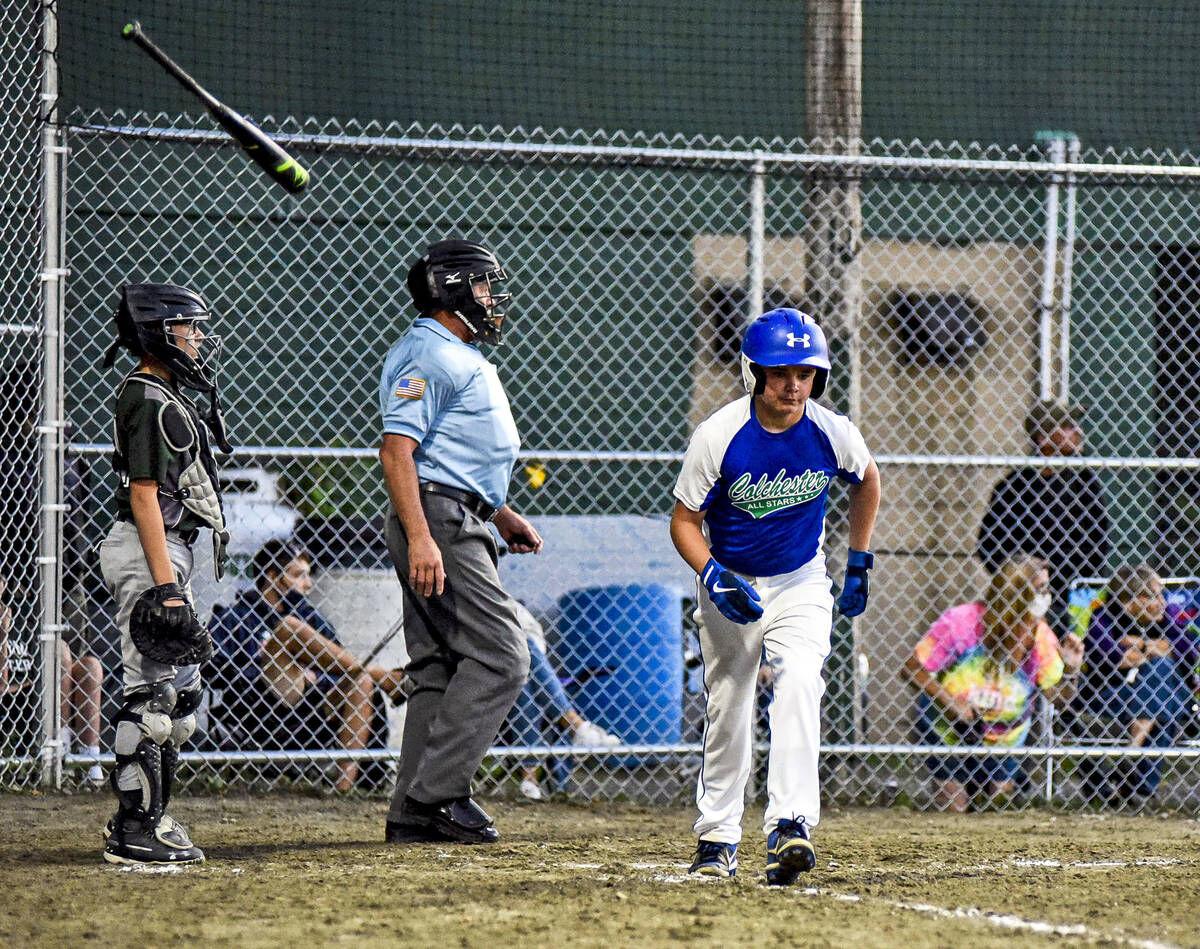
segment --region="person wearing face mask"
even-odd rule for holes
[[[1073,579],[1105,576],[1110,552],[1109,523],[1101,482],[1095,471],[1086,468],[1044,464],[1019,468],[1006,476],[994,488],[979,529],[977,554],[988,573],[994,573],[1005,559],[1024,553],[1036,555],[1055,567],[1050,586],[1053,597],[1048,620],[1053,629],[1067,629],[1067,591]],[[1045,399],[1034,404],[1026,417],[1024,427],[1035,455],[1044,459],[1076,458],[1084,454],[1083,408]]]
[[[903,668],[907,679],[919,691],[917,741],[922,744],[981,745],[997,750],[986,756],[932,756],[928,765],[938,785],[934,803],[941,809],[965,812],[976,794],[985,793],[990,797],[1015,793],[1020,775],[1019,761],[1003,750],[1025,745],[1031,727],[1035,696],[1040,692],[1061,707],[1073,698],[1084,645],[1073,633],[1059,640],[1044,619],[1051,600],[1050,576],[1046,562],[1025,554],[1002,562],[989,580],[982,600],[958,605],[943,613],[918,643]]]
[[[229,697],[231,717],[255,726],[256,744],[279,749],[305,747],[360,749],[367,747],[379,720],[377,694],[398,705],[406,701],[410,682],[403,670],[363,664],[341,644],[336,631],[307,598],[313,587],[310,556],[291,541],[269,540],[252,558],[253,588],[243,591],[232,605],[215,607],[210,629],[214,641],[216,678]],[[360,776],[358,761],[340,761],[334,787],[339,793],[351,790]]]
[[[1119,566],[1107,583],[1103,604],[1093,613],[1086,638],[1086,674],[1080,698],[1098,713],[1115,718],[1127,731],[1130,747],[1170,747],[1191,704],[1190,676],[1200,654],[1200,639],[1190,634],[1175,610],[1167,607],[1162,580],[1149,565],[1141,564]],[[1162,759],[1140,758],[1122,764],[1113,776],[1112,796],[1128,801],[1151,798],[1158,790],[1162,767]]]

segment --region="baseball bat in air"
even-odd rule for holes
[[[122,37],[135,43],[156,61],[185,88],[201,101],[215,120],[237,141],[245,152],[273,179],[293,194],[303,191],[310,179],[308,172],[279,145],[255,125],[220,101],[205,89],[185,70],[153,42],[144,32],[137,21],[123,26]]]

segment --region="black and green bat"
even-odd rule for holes
[[[273,179],[293,194],[303,191],[311,179],[308,172],[279,145],[254,124],[223,103],[206,90],[185,70],[145,35],[138,21],[124,25],[121,36],[134,42],[155,60],[182,85],[202,102],[213,117],[241,146],[246,153]]]

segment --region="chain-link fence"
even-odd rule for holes
[[[196,778],[213,783],[384,787],[398,752],[404,706],[392,707],[385,670],[404,663],[399,587],[382,542],[377,387],[383,355],[411,321],[403,277],[416,249],[449,232],[478,236],[496,248],[513,276],[516,315],[495,358],[525,444],[510,500],[547,538],[543,556],[503,558],[501,576],[527,609],[534,673],[481,778],[491,792],[664,799],[691,795],[704,710],[692,577],[667,538],[672,485],[694,424],[742,392],[736,355],[746,315],[783,302],[811,309],[831,336],[834,365],[827,402],[855,418],[881,467],[884,486],[871,605],[859,621],[838,620],[826,673],[826,794],[850,800],[911,799],[934,807],[1028,799],[1196,804],[1196,679],[1200,564],[1194,561],[1200,253],[1192,156],[1088,154],[1061,136],[1040,151],[869,143],[856,149],[790,143],[307,124],[280,130],[309,166],[315,183],[299,200],[275,191],[223,137],[189,116],[72,115],[66,196],[65,414],[71,441],[62,480],[67,510],[62,535],[62,692],[69,783],[93,766],[92,707],[114,708],[120,692],[119,643],[93,549],[112,521],[111,402],[118,374],[100,369],[118,285],[135,280],[174,281],[198,288],[215,307],[226,345],[221,386],[237,450],[221,468],[235,568],[220,582],[200,563],[193,592],[221,647],[209,668],[200,728],[185,759]],[[1029,587],[1050,590],[1049,624],[1067,646],[1025,622],[1002,629],[987,618],[1005,612],[989,575],[1020,550],[1047,558],[1047,577],[1025,564]],[[31,780],[47,737],[37,676],[29,703],[6,706],[4,734],[29,736],[9,753],[17,784]],[[837,579],[846,550],[845,494],[834,491],[825,544]],[[281,538],[308,552],[281,565],[254,555]],[[279,612],[292,610],[319,639],[297,644]],[[763,671],[758,736],[767,741],[770,676]],[[380,643],[373,676],[355,665]],[[28,343],[32,375],[41,378],[35,334]],[[3,476],[18,480],[34,468],[12,461]]]
[[[0,80],[0,305],[0,530],[0,784],[23,786],[39,779],[44,736],[53,730],[52,709],[57,697],[54,684],[41,675],[54,644],[55,606],[46,593],[54,587],[53,526],[56,520],[55,489],[60,432],[47,423],[47,395],[55,402],[59,389],[57,328],[60,286],[58,204],[46,197],[58,194],[57,177],[62,156],[54,126],[44,121],[54,116],[53,54],[58,46],[52,20],[48,24],[34,4],[6,4],[0,7],[0,57],[6,66]]]

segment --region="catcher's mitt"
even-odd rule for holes
[[[135,602],[130,619],[130,634],[135,645],[142,654],[151,660],[172,665],[191,665],[206,661],[213,656],[213,646],[207,629],[200,621],[179,583],[169,583],[152,587],[141,594]],[[174,598],[183,599],[183,606],[165,606],[163,602]]]

